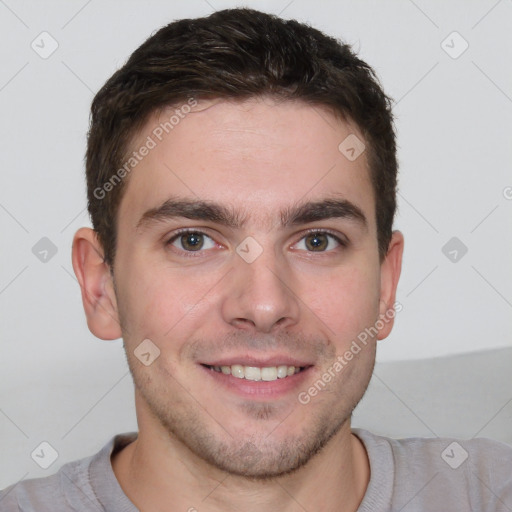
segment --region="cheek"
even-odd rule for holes
[[[143,336],[163,342],[175,337],[177,331],[182,332],[194,325],[201,323],[201,319],[212,306],[211,302],[214,295],[206,293],[212,289],[219,278],[215,272],[204,273],[183,269],[160,267],[147,265],[143,268],[132,266],[127,275],[124,288],[126,292],[124,304],[128,315],[130,333],[137,333],[138,337]]]
[[[329,329],[330,336],[338,340],[339,345],[348,343],[367,327],[376,321],[379,313],[380,279],[379,273],[371,268],[352,268],[335,275],[331,274],[323,279],[316,279],[314,285],[303,283],[301,297],[304,297],[304,302]]]

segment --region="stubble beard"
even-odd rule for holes
[[[162,426],[172,443],[179,442],[197,457],[211,466],[228,474],[258,481],[270,480],[293,473],[307,464],[311,459],[325,448],[331,440],[351,418],[352,412],[365,393],[373,372],[374,360],[366,363],[366,367],[352,368],[342,380],[356,379],[359,383],[355,387],[356,393],[346,394],[339,386],[335,392],[337,398],[336,403],[325,402],[321,410],[318,408],[310,410],[313,417],[296,435],[277,440],[272,434],[275,428],[268,428],[269,432],[257,436],[244,433],[238,439],[231,435],[224,428],[222,437],[212,433],[212,429],[208,427],[208,422],[218,423],[215,427],[222,426],[202,407],[192,398],[179,404],[172,400],[165,400],[169,395],[169,390],[155,388],[151,381],[139,374],[129,361],[130,369],[137,389],[154,419]],[[246,415],[256,423],[275,419],[282,414],[274,404],[248,402],[243,408]],[[281,420],[285,429],[287,421],[293,421],[293,412]],[[296,407],[306,407],[297,402]]]

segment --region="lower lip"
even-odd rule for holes
[[[203,370],[218,384],[243,397],[258,400],[278,399],[292,392],[298,393],[303,388],[305,380],[308,378],[313,367],[310,366],[297,373],[290,376],[272,381],[253,381],[236,377],[212,370],[207,367],[200,365]]]

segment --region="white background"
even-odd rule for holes
[[[394,98],[400,162],[399,209],[395,227],[405,233],[406,247],[397,298],[403,306],[392,335],[378,346],[378,362],[429,358],[512,346],[512,199],[511,161],[512,91],[512,1],[330,1],[282,0],[243,4],[306,22],[349,43],[374,67],[387,93]],[[0,439],[14,441],[22,430],[28,447],[45,438],[78,440],[86,427],[82,419],[92,412],[102,421],[134,425],[133,409],[114,413],[103,398],[114,401],[132,392],[121,341],[107,342],[96,339],[87,329],[77,282],[71,266],[71,240],[78,227],[88,225],[83,160],[91,99],[105,81],[152,32],[176,18],[201,16],[238,3],[217,0],[161,1],[30,1],[0,0],[0,174],[0,228],[2,240],[0,275],[1,345],[0,368]],[[46,30],[60,45],[50,57],[44,60],[30,47],[33,40]],[[56,245],[58,253],[45,264],[35,257],[31,248],[44,236]],[[442,247],[454,236],[466,245],[469,251],[455,264],[443,254]],[[457,58],[452,58],[442,47],[449,45],[455,53],[463,42],[451,33],[456,30],[470,46]]]

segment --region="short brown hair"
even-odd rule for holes
[[[281,99],[300,100],[308,104],[327,107],[343,118],[355,122],[365,139],[366,153],[375,199],[379,254],[381,261],[385,257],[391,237],[396,204],[397,166],[395,136],[390,98],[385,95],[372,68],[356,56],[351,47],[305,24],[246,8],[221,10],[203,18],[178,20],[163,27],[136,49],[123,67],[116,71],[96,95],[92,103],[86,155],[86,173],[89,211],[93,225],[104,250],[104,260],[113,268],[116,245],[117,214],[127,179],[122,179],[114,186],[105,187],[127,159],[130,143],[152,114],[191,98],[200,99],[222,98],[237,99],[271,95]]]

